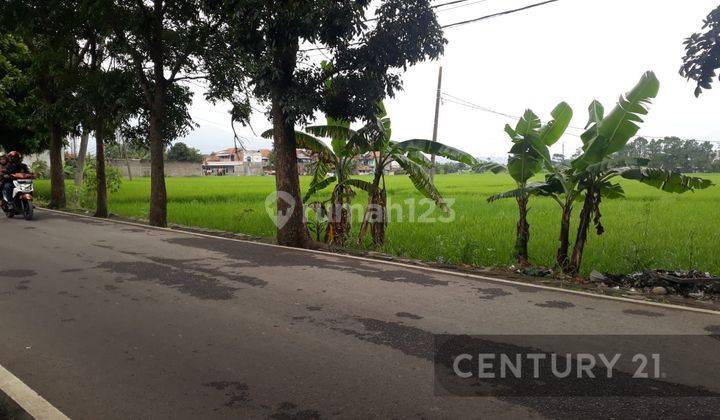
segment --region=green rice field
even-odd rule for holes
[[[681,195],[664,193],[646,185],[628,181],[623,183],[627,198],[603,201],[602,210],[606,233],[600,237],[591,232],[582,271],[586,275],[593,269],[605,272],[626,273],[649,268],[680,269],[697,269],[720,274],[720,186]],[[387,176],[389,202],[394,208],[384,252],[404,257],[455,264],[460,263],[488,267],[503,267],[513,264],[512,252],[517,211],[515,202],[511,200],[487,204],[487,196],[513,188],[513,181],[508,175],[476,174],[438,175],[435,182],[445,198],[453,201],[454,221],[433,220],[444,217],[438,209],[431,213],[422,222],[417,220],[429,207],[405,176]],[[274,191],[274,177],[198,177],[198,178],[167,178],[169,223],[215,229],[264,237],[274,237],[275,227],[265,209],[265,198]],[[530,252],[532,261],[537,265],[552,266],[557,246],[560,217],[559,206],[551,199],[535,198],[531,202],[530,218],[531,232]],[[146,219],[149,206],[149,178],[130,181],[124,179],[120,192],[110,195],[110,212],[121,215]],[[48,181],[37,181],[36,190],[40,198],[49,196]],[[354,217],[354,239],[362,215],[357,213]],[[366,203],[365,193],[358,193],[357,204]],[[720,175],[714,174],[707,177],[720,185]],[[415,203],[415,218],[410,218],[410,203]],[[310,179],[303,177],[302,184],[306,189]]]

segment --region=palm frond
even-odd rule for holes
[[[635,180],[667,192],[678,193],[682,193],[699,189],[705,189],[714,185],[711,180],[695,177],[687,176],[677,172],[654,168],[620,168],[615,170],[618,175],[626,179]]]
[[[337,178],[333,176],[317,181],[319,182],[312,182],[308,190],[303,198],[303,202],[307,202],[310,198],[312,196],[318,192],[326,188],[335,182],[336,182]]]
[[[394,154],[394,159],[405,171],[418,191],[426,197],[431,199],[444,211],[448,211],[447,206],[442,197],[424,168],[417,163],[403,155],[399,154]]]
[[[470,154],[450,146],[445,145],[441,143],[423,139],[412,139],[395,144],[395,147],[404,151],[417,151],[429,154],[433,154],[444,157],[448,159],[464,163],[471,166],[477,164],[477,162]]]

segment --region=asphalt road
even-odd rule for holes
[[[436,273],[318,253],[312,253],[50,213],[38,209],[36,221],[0,220],[0,363],[70,418],[210,418],[214,417],[295,418],[457,418],[579,417],[634,418],[716,416],[720,407],[718,397],[664,398],[467,398],[436,396],[433,389],[432,334],[704,334],[720,331],[719,315],[663,308]],[[707,374],[694,355],[688,353],[685,385],[720,392],[718,378]]]

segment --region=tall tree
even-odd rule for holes
[[[6,151],[16,150],[26,153],[37,152],[47,148],[47,140],[43,132],[38,132],[42,127],[35,122],[34,114],[38,105],[37,98],[33,93],[33,85],[29,73],[32,62],[30,54],[25,44],[16,36],[0,33],[0,147]]]
[[[208,5],[217,3],[198,0],[165,0],[131,1],[113,0],[112,7],[114,40],[112,51],[117,58],[133,69],[142,91],[144,104],[143,115],[147,120],[143,127],[147,129],[151,166],[151,187],[149,221],[153,226],[167,226],[167,197],[164,173],[164,153],[167,144],[192,125],[186,111],[192,95],[188,88],[178,85],[179,82],[197,77],[205,54],[218,47],[211,44],[210,39],[220,27],[219,15],[208,9]]]
[[[695,96],[697,97],[701,94],[703,89],[711,89],[713,81],[717,76],[716,71],[720,66],[720,5],[705,18],[702,31],[692,35],[684,41],[686,53],[680,72],[683,77],[696,82]]]
[[[79,42],[85,45],[88,51],[87,57],[80,69],[83,82],[78,88],[77,101],[85,119],[84,126],[92,127],[94,133],[96,148],[95,172],[96,176],[96,198],[95,217],[108,217],[106,166],[105,159],[105,146],[108,139],[113,137],[117,128],[139,112],[142,99],[132,70],[118,65],[117,61],[111,60],[108,50],[113,30],[112,24],[114,17],[109,12],[113,10],[93,0],[78,1],[78,14],[80,19]]]
[[[43,120],[49,134],[51,185],[51,199],[49,204],[51,208],[65,207],[66,203],[62,157],[62,150],[65,135],[75,124],[74,100],[73,91],[76,81],[77,69],[88,50],[77,43],[78,25],[76,10],[76,2],[65,0],[3,0],[0,4],[0,22],[5,30],[17,35],[28,48],[31,65],[27,73],[32,81],[34,94],[39,98],[39,107],[36,114]]]
[[[225,50],[242,60],[236,76],[225,71],[214,78],[213,94],[232,100],[234,104],[233,117],[248,117],[247,90],[262,101],[271,103],[268,112],[273,124],[274,149],[276,153],[276,191],[289,194],[295,202],[291,204],[278,199],[278,212],[286,212],[294,203],[294,208],[287,223],[278,228],[278,244],[302,247],[307,245],[307,232],[302,211],[296,153],[295,125],[305,125],[317,109],[337,120],[374,119],[375,105],[386,96],[392,96],[402,85],[399,70],[429,58],[434,59],[442,53],[445,39],[428,0],[381,0],[371,20],[366,15],[371,5],[371,0],[341,1],[233,0],[228,3],[232,9],[233,48]],[[330,65],[320,65],[309,60],[301,45],[325,49]],[[333,81],[329,88],[326,82],[331,77]]]

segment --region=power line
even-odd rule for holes
[[[479,105],[473,103],[458,97],[445,93],[441,95],[446,96],[443,100],[454,104],[464,106],[473,109],[497,115],[516,120],[522,119],[522,117],[498,111]],[[667,137],[676,137],[678,136],[662,135],[663,136],[655,135],[649,135],[638,133],[635,137],[642,137],[648,139],[663,139]],[[694,140],[700,143],[708,142],[706,143],[720,144],[720,140],[702,140],[678,137],[689,140]],[[568,126],[568,128],[585,131],[585,128],[573,126]],[[565,132],[567,134],[579,138],[580,135]]]
[[[542,2],[533,4],[519,8],[504,11],[468,20],[454,23],[442,26],[443,29],[455,27],[480,21],[485,20],[496,17],[510,14],[534,8],[559,1],[560,0],[549,0]]]
[[[471,102],[461,98],[445,93],[442,94],[447,97],[444,99],[448,102],[474,109],[497,115],[516,120],[519,120],[523,117],[515,115],[506,113],[499,111],[480,105]],[[585,131],[585,128],[573,126],[569,126],[567,127],[576,130]],[[580,136],[576,134],[568,133],[567,134],[578,137]]]
[[[460,3],[464,3],[470,0],[453,0],[455,1],[450,1],[443,3],[431,6],[430,7],[431,9],[435,9],[440,8],[446,6],[454,5]],[[379,18],[375,17],[374,18],[370,18],[365,20],[362,21],[364,22],[369,22],[379,20],[377,19]],[[451,10],[455,8],[460,7],[466,6],[464,5],[460,5],[452,8],[446,9],[440,11]],[[480,0],[475,2],[473,3],[476,3],[483,2],[488,0]]]
[[[534,8],[559,1],[560,0],[549,0],[542,2],[533,4],[519,8],[507,10],[501,12],[495,13],[464,21],[452,23],[447,25],[441,25],[442,29],[450,28],[485,20],[496,17],[510,14]],[[456,0],[456,1],[444,3],[439,5],[431,6],[432,8],[436,8],[459,3],[463,3],[469,0]],[[303,52],[325,50],[330,49],[327,47],[315,47],[301,50],[298,51]],[[488,0],[479,0],[463,6],[479,3],[481,3]],[[457,6],[455,7],[438,11],[440,12],[454,9],[461,6]],[[373,18],[363,21],[366,22],[377,20],[377,18]],[[351,46],[361,44],[361,42],[350,43]]]

